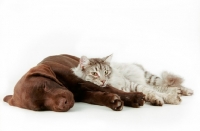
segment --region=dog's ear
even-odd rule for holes
[[[63,84],[57,79],[55,74],[51,69],[49,66],[42,64],[37,65],[36,67],[34,67],[31,69],[30,70],[28,75],[31,76],[42,76],[50,79],[54,81],[60,85],[63,86]]]

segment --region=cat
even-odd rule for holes
[[[160,77],[152,74],[144,69],[142,65],[136,64],[117,63],[111,62],[112,56],[113,55],[109,55],[109,56],[102,58],[87,58],[86,56],[82,56],[80,59],[79,64],[76,68],[71,68],[75,75],[84,80],[89,81],[93,83],[102,87],[102,88],[106,86],[107,85],[109,85],[126,92],[141,92],[145,95],[145,99],[146,101],[151,103],[152,105],[161,106],[166,103],[167,104],[176,104],[174,105],[180,104],[181,100],[180,95],[184,95],[188,96],[193,94],[193,90],[190,89],[183,86],[182,85],[183,79],[180,77],[164,71]]]

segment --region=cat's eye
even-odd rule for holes
[[[90,73],[94,76],[98,76],[98,73],[96,72],[92,72]]]
[[[105,70],[105,74],[107,75],[108,74],[108,70]]]

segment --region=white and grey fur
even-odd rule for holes
[[[85,56],[80,57],[80,62],[78,66],[72,69],[73,70],[75,75],[76,75],[84,80],[89,81],[93,83],[102,87],[105,87],[106,85],[110,85],[118,89],[122,90],[126,92],[141,92],[145,94],[145,99],[152,104],[161,106],[165,103],[170,104],[179,104],[181,101],[180,96],[183,95],[192,95],[193,91],[192,90],[182,86],[183,79],[175,75],[165,72],[162,73],[161,77],[160,77],[153,75],[144,69],[141,65],[135,64],[115,63],[111,63],[112,55],[111,55],[104,58],[90,58],[90,59]]]

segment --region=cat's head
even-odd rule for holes
[[[111,67],[110,66],[110,62],[112,58],[112,55],[109,55],[109,56],[102,58],[87,58],[86,56],[82,56],[80,59],[80,61],[79,65],[81,70],[83,74],[83,79],[87,81],[89,81],[99,86],[104,87],[106,86],[109,78],[112,71]]]

